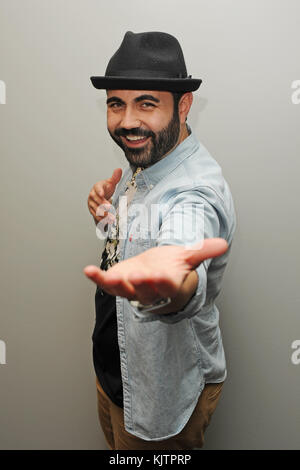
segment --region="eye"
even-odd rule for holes
[[[144,102],[143,104],[142,102],[142,107],[147,107],[145,108],[150,107],[155,107],[155,105],[149,102]]]
[[[111,104],[110,103],[109,108],[116,108],[122,105],[121,104],[121,103],[116,102]]]

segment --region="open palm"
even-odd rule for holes
[[[228,250],[228,243],[222,238],[205,239],[205,240],[190,247],[170,245],[151,248],[136,256],[117,263],[106,271],[100,269],[96,266],[91,265],[84,268],[84,274],[102,288],[101,289],[112,295],[117,296],[125,297],[129,300],[139,300],[141,303],[146,304],[154,302],[160,298],[177,296],[176,295],[185,279],[191,271],[195,269],[203,260],[219,256]]]

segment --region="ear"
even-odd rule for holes
[[[183,124],[185,123],[186,119],[193,101],[193,96],[192,92],[186,92],[181,98],[178,105],[179,115],[180,123]]]

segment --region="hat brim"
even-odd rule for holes
[[[201,79],[185,78],[182,79],[178,78],[150,78],[118,77],[92,76],[90,78],[94,87],[98,89],[114,89],[145,90],[149,90],[177,92],[189,92],[197,90],[203,81]]]

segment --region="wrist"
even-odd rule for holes
[[[162,314],[176,313],[177,312],[183,310],[188,303],[191,299],[196,293],[199,278],[198,274],[195,270],[191,271],[182,284],[176,296],[170,299],[171,300],[168,304],[161,307],[157,307],[157,306],[153,309],[153,313]],[[149,311],[152,312],[152,308],[151,310],[149,306]]]

